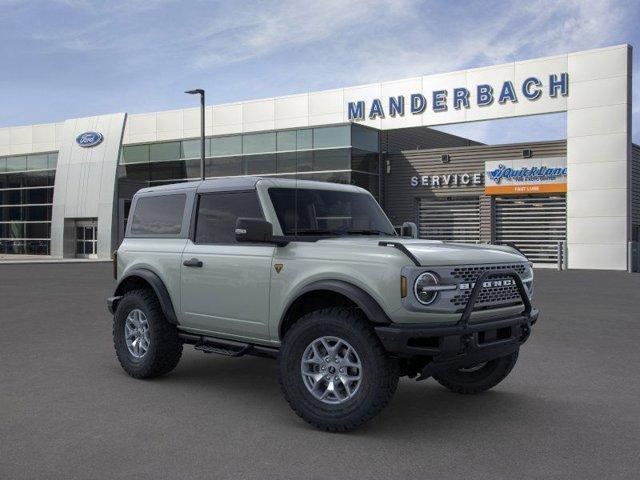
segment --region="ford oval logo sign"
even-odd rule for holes
[[[81,134],[76,137],[76,143],[81,147],[86,148],[95,146],[101,143],[103,139],[103,134],[96,132],[86,132]]]

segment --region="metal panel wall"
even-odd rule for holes
[[[424,197],[454,197],[458,195],[480,196],[481,234],[481,241],[488,242],[492,240],[491,235],[492,227],[491,198],[484,196],[484,186],[453,186],[431,187],[419,185],[415,187],[411,187],[411,178],[432,175],[455,174],[483,172],[485,161],[492,160],[521,158],[523,149],[532,149],[534,157],[550,157],[566,155],[566,141],[537,142],[490,146],[486,145],[440,148],[424,150],[407,150],[397,154],[389,154],[384,157],[389,161],[390,170],[384,180],[384,208],[394,225],[400,225],[405,221],[413,221],[418,223],[417,199]],[[443,164],[441,159],[442,154],[450,154],[450,163]]]
[[[451,199],[443,198],[424,198],[419,201],[419,237],[425,239],[464,243],[478,243],[480,239],[480,204],[478,196],[457,196]]]
[[[636,241],[640,241],[640,232],[637,230],[640,229],[640,146],[633,143],[632,148],[631,182],[631,194],[632,224],[635,231],[635,235],[638,235],[633,239]]]
[[[524,253],[535,263],[543,263],[558,264],[558,242],[566,243],[567,230],[566,197],[563,193],[552,196],[504,196],[495,198],[495,233],[496,243],[512,243]]]

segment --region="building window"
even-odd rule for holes
[[[0,254],[15,254],[46,255],[50,253],[50,240],[53,190],[57,160],[57,152],[5,157],[0,158]]]
[[[234,135],[236,136],[231,136],[212,138],[211,141],[211,156],[216,157],[221,157],[233,155],[242,155],[242,135]]]
[[[174,161],[181,158],[181,142],[163,142],[165,143],[150,144],[150,162]],[[200,156],[198,153],[198,157]]]
[[[351,127],[347,125],[343,126],[313,128],[313,149],[327,148],[346,147],[351,146]]]
[[[122,150],[122,163],[126,164],[143,163],[148,163],[150,158],[150,144],[144,145],[138,145],[124,146]]]
[[[243,135],[242,140],[243,144],[242,149],[242,154],[254,154],[276,152],[276,135],[273,131],[272,133],[264,133]]]

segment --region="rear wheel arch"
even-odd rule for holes
[[[299,318],[312,311],[330,307],[350,307],[361,310],[369,322],[379,324],[390,324],[390,319],[374,298],[361,288],[342,280],[320,280],[312,283],[302,288],[288,304],[281,318],[278,329],[279,337],[282,341],[286,333]]]
[[[172,301],[168,291],[162,280],[157,274],[150,270],[142,268],[138,268],[129,272],[121,279],[116,288],[114,296],[119,297],[132,290],[145,289],[153,290],[160,304],[162,310],[168,322],[175,325],[179,325]],[[114,310],[118,306],[114,304]]]

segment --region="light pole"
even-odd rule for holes
[[[205,89],[195,89],[191,90],[185,91],[185,93],[190,94],[200,94],[201,114],[201,174],[201,179],[205,180]]]

